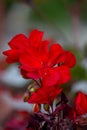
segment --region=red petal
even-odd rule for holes
[[[70,69],[66,66],[61,66],[57,68],[59,73],[60,78],[58,82],[59,84],[63,84],[68,82],[69,81],[71,77],[70,73]]]
[[[36,103],[41,104],[48,103],[48,96],[46,90],[47,89],[42,87],[40,88],[35,92],[33,93],[32,94],[28,101],[30,103]]]
[[[64,52],[61,46],[62,45],[57,44],[53,44],[50,49],[49,52],[48,65],[48,66],[52,66],[55,65],[58,60],[59,56]]]
[[[66,57],[67,57],[64,63],[66,65],[70,67],[70,68],[75,66],[76,62],[76,59],[73,53],[69,51],[66,51]]]
[[[87,113],[87,95],[83,94],[85,93],[79,92],[75,99],[75,107],[78,114],[83,114]]]
[[[19,34],[17,35],[9,42],[9,46],[10,46],[12,50],[8,50],[2,53],[5,54],[7,57],[6,61],[9,63],[18,62],[19,60],[19,55],[25,52],[27,47],[28,47],[28,41],[27,37],[23,34]]]
[[[39,79],[40,77],[40,75],[38,71],[36,70],[32,70],[34,71],[28,71],[27,76],[28,78],[35,79]]]
[[[28,53],[24,54],[20,57],[20,62],[21,64],[29,69],[33,68],[37,68],[37,69],[42,67],[42,65],[38,58],[39,57],[36,57],[32,54],[26,54]],[[23,68],[24,68],[24,67],[23,66]],[[26,69],[26,68],[25,67],[25,69]]]
[[[62,84],[67,83],[70,79],[71,78],[70,73],[70,69],[66,66],[61,66],[59,67],[49,68],[43,69],[40,71],[41,73],[42,80],[43,84],[47,86],[51,86],[57,83]]]
[[[61,54],[58,58],[57,61],[58,64],[62,63],[66,62],[64,61],[69,57],[66,56],[66,52],[65,51],[62,53]],[[64,64],[63,63],[63,65],[64,65]]]
[[[48,45],[49,41],[45,40],[47,41],[44,41],[40,42],[38,49],[37,47],[37,52],[36,53],[39,59],[44,63],[46,63],[48,58]]]
[[[29,38],[29,42],[30,46],[35,48],[38,47],[40,42],[41,42],[44,32],[39,31],[37,30],[33,30],[30,34]]]
[[[57,83],[57,82],[60,78],[58,71],[57,72],[56,68],[45,68],[47,69],[42,69],[41,71],[41,75],[43,83],[45,86],[51,86]]]
[[[39,79],[40,77],[40,75],[38,70],[36,69],[28,69],[27,71],[27,67],[22,66],[20,67],[21,69],[21,73],[24,78]]]
[[[3,54],[7,56],[6,60],[9,64],[10,63],[18,62],[19,54],[16,50],[12,49],[14,50],[8,50],[3,52]]]
[[[23,48],[28,46],[28,38],[23,34],[19,34],[14,37],[13,38],[9,43],[9,46],[13,49],[18,49]]]

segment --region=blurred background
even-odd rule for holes
[[[72,78],[70,82],[64,86],[65,91],[70,98],[72,103],[73,102],[73,98],[76,92],[80,90],[86,93],[87,93],[87,0],[0,0],[0,130],[24,130],[26,122],[25,117],[27,120],[27,113],[29,113],[32,109],[32,105],[23,102],[23,98],[24,92],[25,92],[27,87],[31,81],[23,79],[19,72],[18,65],[16,64],[10,65],[5,62],[5,56],[1,53],[5,50],[9,48],[8,46],[8,42],[12,39],[13,36],[19,33],[23,33],[27,35],[28,35],[31,30],[36,28],[45,32],[45,37],[50,38],[48,39],[54,40],[54,39],[62,45],[66,49],[72,50],[75,55],[77,59],[77,64],[75,68],[71,70],[72,76]]]

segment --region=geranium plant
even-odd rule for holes
[[[71,107],[68,102],[68,100],[65,94],[64,95],[63,87],[61,87],[61,85],[67,83],[71,78],[70,69],[75,66],[76,62],[76,59],[74,55],[71,51],[67,51],[63,49],[61,45],[58,43],[50,44],[50,40],[43,40],[43,34],[45,33],[38,30],[34,30],[30,33],[29,37],[27,37],[23,34],[19,34],[17,35],[8,43],[11,49],[3,52],[7,57],[6,60],[9,63],[14,63],[18,62],[20,64],[19,66],[20,72],[23,77],[27,79],[31,79],[33,80],[32,84],[29,85],[27,91],[24,96],[24,101],[30,103],[34,104],[33,108],[33,112],[29,115],[28,122],[25,129],[34,130],[75,130],[76,128],[76,124],[80,123],[79,122],[79,119],[76,118],[80,115],[78,114],[82,115],[87,112],[87,107],[84,106],[87,102],[87,96],[83,94],[80,92],[77,96],[75,100],[76,107]],[[81,110],[80,107],[81,99],[79,103],[79,100],[82,95],[84,102],[84,103]]]

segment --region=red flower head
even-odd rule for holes
[[[75,99],[75,107],[77,114],[81,115],[87,113],[87,95],[81,92],[79,92]]]
[[[40,31],[36,30],[33,30],[28,38],[25,35],[21,34],[20,34],[16,36],[9,42],[9,46],[11,47],[11,50],[8,50],[3,53],[7,56],[7,62],[11,63],[16,62],[20,62],[21,66],[20,67],[22,76],[26,78],[37,79],[41,79],[45,87],[46,86],[52,86],[57,83],[59,82],[59,84],[66,83],[70,78],[70,68],[74,66],[76,64],[76,60],[73,54],[69,51],[64,51],[62,47],[57,43],[54,44],[49,47],[49,41],[47,40],[42,40],[43,35],[44,33]]]

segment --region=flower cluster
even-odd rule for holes
[[[59,128],[60,130],[62,129],[66,130],[68,125],[69,129],[70,130],[76,130],[75,129],[73,125],[73,129],[72,128],[73,123],[72,118],[74,121],[76,114],[83,114],[87,112],[87,108],[85,104],[87,103],[87,98],[84,94],[80,93],[77,96],[75,101],[76,107],[75,109],[71,107],[67,104],[68,100],[63,92],[63,88],[60,86],[65,83],[66,83],[71,79],[70,70],[71,68],[75,66],[76,62],[76,59],[72,52],[64,50],[60,44],[58,43],[50,44],[50,40],[43,40],[43,35],[44,33],[38,30],[34,30],[30,33],[29,37],[27,37],[23,34],[19,34],[17,35],[9,42],[10,50],[4,51],[3,54],[7,56],[6,61],[9,63],[14,63],[18,62],[20,64],[19,68],[21,73],[24,78],[29,79],[33,79],[34,83],[31,85],[29,85],[27,93],[24,98],[24,101],[26,101],[29,103],[34,103],[34,115],[31,115],[31,119],[35,122],[35,125],[33,126],[31,121],[29,120],[31,123],[28,124],[29,127],[34,129],[41,129],[41,125],[43,129],[45,129],[50,130],[51,128],[55,129]],[[57,102],[55,108],[53,108],[54,106],[53,105],[54,99],[58,98],[58,95],[61,95],[60,98],[59,102]],[[49,113],[47,115],[45,112],[45,114],[41,112],[41,104],[44,104],[44,110]],[[84,103],[81,109],[81,101],[83,101],[79,98],[83,97]],[[67,124],[63,127],[62,124]]]
[[[50,42],[48,40],[44,40],[42,39],[43,35],[43,32],[37,30],[33,30],[30,34],[30,35],[31,36],[27,37],[23,34],[16,35],[9,43],[9,45],[11,49],[4,52],[4,53],[7,57],[6,61],[9,63],[19,62],[20,64],[20,71],[24,78],[29,78],[35,80],[37,80],[39,87],[37,91],[31,95],[31,96],[28,101],[28,102],[33,103],[48,103],[48,104],[52,103],[54,99],[62,90],[62,88],[60,88],[60,85],[65,83],[69,81],[70,79],[70,68],[75,66],[74,65],[76,64],[76,60],[74,55],[69,51],[64,51],[60,44],[56,43],[50,46]]]

